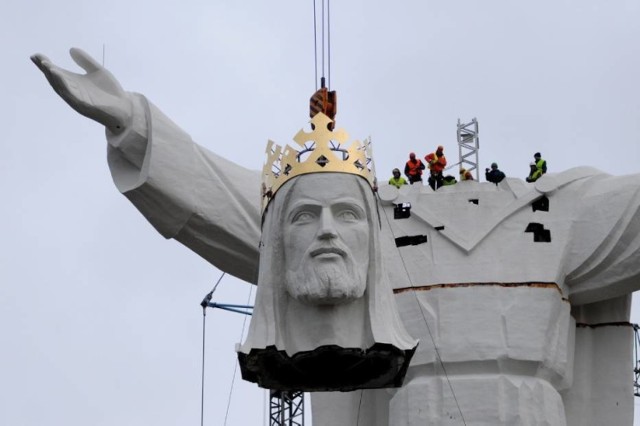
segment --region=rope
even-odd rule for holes
[[[322,77],[324,77],[325,65],[325,5],[324,0],[322,0],[322,53]]]
[[[328,80],[327,87],[331,89],[331,35],[330,12],[330,0],[327,0],[327,58],[327,63],[328,61],[327,70]]]
[[[236,361],[234,365],[234,370],[231,383],[225,415],[224,424],[226,426],[229,412],[234,385],[237,371],[238,367],[238,363]],[[244,335],[244,333],[247,319],[248,315],[244,316],[243,324],[240,337],[241,342]],[[253,285],[250,285],[250,289],[246,304],[249,305],[251,298],[253,287]]]
[[[317,39],[320,32],[321,39],[321,65],[320,63],[321,69],[320,73],[321,79],[324,82],[326,71],[328,85],[326,87],[331,88],[331,49],[330,10],[330,0],[326,0],[326,5],[324,0],[321,1],[321,12],[320,16],[321,26],[321,31],[318,30],[317,25],[318,18],[317,13],[317,5],[316,0],[313,0],[314,49],[314,59],[315,81],[316,92],[318,89],[318,43]],[[325,65],[325,54],[327,62]]]
[[[202,341],[202,360],[201,383],[201,426],[203,426],[204,422],[204,388],[205,366],[205,354],[206,320],[206,310],[208,302],[211,300],[213,294],[217,288],[225,274],[225,272],[223,272],[216,283],[212,289],[205,297],[201,303],[203,310],[203,323],[202,328],[203,332]]]
[[[450,389],[463,423],[465,426],[467,425],[463,415],[462,411],[447,373],[443,362],[436,344],[425,314],[421,304],[417,297],[416,291],[411,293],[413,293],[425,324],[436,354],[437,359],[442,369],[448,385]],[[408,279],[408,282],[411,283],[411,279],[403,257],[398,247],[397,249],[404,269]],[[395,238],[391,224],[386,211],[383,207],[382,210],[392,235]]]
[[[205,308],[203,308],[203,322],[202,329],[203,333],[202,340],[202,361],[201,384],[201,426],[203,426],[204,422],[204,384],[205,362],[205,338],[206,334],[205,333],[206,319]]]
[[[462,162],[462,160],[456,163],[449,166],[444,169],[444,171],[446,171],[452,168],[461,164]]]
[[[314,41],[314,61],[315,81],[314,80],[316,92],[318,89],[318,66],[317,43],[317,27],[316,4],[316,0],[313,0],[313,7]]]
[[[359,419],[361,408],[362,401],[363,397],[364,389],[362,389],[361,392],[358,408],[357,415],[357,419],[356,426],[359,426]]]

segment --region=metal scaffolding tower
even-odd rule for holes
[[[286,391],[270,390],[270,419],[269,426],[304,426],[304,393],[301,391]]]
[[[471,122],[463,124],[458,118],[457,129],[457,137],[459,149],[459,163],[461,168],[465,168],[468,172],[475,173],[475,179],[479,181],[479,160],[478,156],[479,146],[479,129],[477,119],[473,118]]]
[[[286,391],[270,390],[270,399],[269,426],[304,426],[304,393],[301,391]],[[211,302],[213,291],[206,295],[201,304],[203,308],[203,315],[206,308],[216,308],[251,316],[253,311],[253,306],[249,305],[243,305]],[[203,363],[204,361],[204,351],[203,353]],[[203,383],[203,393],[204,391],[204,381]]]

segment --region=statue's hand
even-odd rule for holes
[[[85,52],[77,48],[71,48],[70,54],[74,61],[85,70],[87,74],[77,74],[61,68],[52,63],[46,56],[39,54],[32,55],[31,59],[44,74],[55,91],[77,112],[104,125],[113,133],[120,133],[127,125],[131,119],[133,107],[129,98],[113,75]]]

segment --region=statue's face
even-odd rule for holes
[[[369,257],[369,224],[362,193],[354,175],[333,174],[317,174],[299,177],[290,195],[288,204],[283,210],[284,218],[283,237],[286,274],[285,286],[289,295],[305,303],[316,304],[330,304],[347,303],[363,296],[366,286]]]

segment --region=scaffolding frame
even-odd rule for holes
[[[270,419],[269,426],[304,426],[304,393],[301,391],[288,391],[270,390]]]
[[[461,123],[461,119],[458,119],[457,126],[457,138],[459,150],[459,162],[460,168],[464,168],[473,174],[475,171],[475,179],[479,181],[479,157],[478,153],[479,149],[479,128],[477,119],[473,118],[469,123]]]

